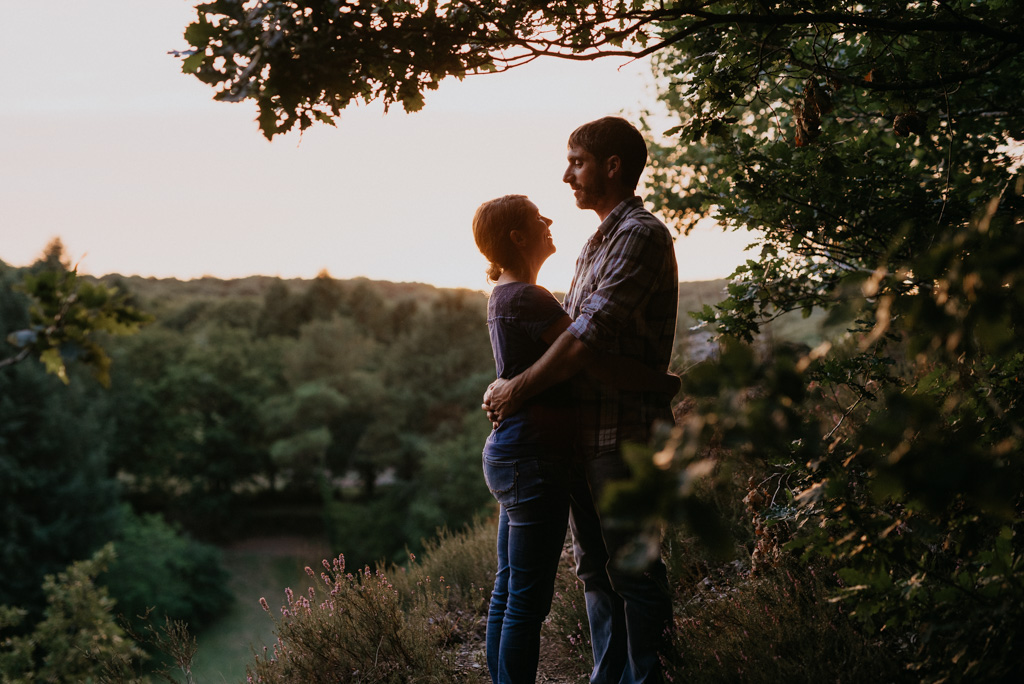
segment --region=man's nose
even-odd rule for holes
[[[570,183],[572,178],[571,167],[567,167],[567,168],[563,174],[562,180],[566,183]]]

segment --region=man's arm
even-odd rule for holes
[[[569,332],[562,332],[544,354],[529,368],[510,380],[500,378],[490,385],[485,393],[482,406],[492,423],[496,424],[518,411],[524,402],[550,387],[571,377],[597,358],[596,354]]]
[[[609,354],[600,354],[595,362],[586,366],[585,371],[601,383],[621,390],[662,394],[670,397],[678,393],[681,386],[681,379],[676,375],[657,371],[637,360]]]

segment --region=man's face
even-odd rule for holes
[[[590,153],[578,147],[570,146],[567,154],[568,166],[563,176],[563,181],[573,189],[577,207],[581,209],[598,211],[606,204],[609,193],[609,180],[607,176],[605,165],[601,163]]]

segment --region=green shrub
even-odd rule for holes
[[[330,543],[332,548],[345,550],[347,556],[353,564],[358,566],[383,562],[396,562],[402,559],[400,540],[405,538],[402,531],[409,499],[412,495],[411,487],[404,482],[379,488],[376,498],[365,500],[336,500],[328,489],[324,488],[324,517]]]
[[[119,611],[130,621],[137,622],[137,618],[151,612],[162,622],[165,618],[188,623],[193,630],[208,622],[222,612],[231,599],[226,589],[227,573],[222,567],[219,551],[214,547],[194,540],[180,533],[157,514],[136,515],[126,505],[122,510],[122,527],[115,542],[118,557],[110,563],[109,571],[101,580],[117,600]]]
[[[145,657],[143,652],[124,632],[114,619],[112,613],[115,603],[105,588],[96,586],[94,580],[114,558],[113,546],[108,544],[88,560],[75,562],[62,572],[46,576],[43,587],[47,603],[42,620],[27,634],[5,635],[0,644],[0,681],[15,684],[39,681],[52,682],[135,681],[131,675],[137,662]],[[18,628],[26,611],[2,605],[0,609],[0,633]]]

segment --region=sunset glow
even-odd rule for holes
[[[212,102],[212,90],[180,72],[178,60],[167,53],[185,46],[181,35],[192,14],[190,3],[177,0],[105,0],[94,2],[8,3],[8,19],[0,29],[0,88],[5,95],[0,123],[0,259],[18,267],[32,262],[51,238],[59,236],[82,272],[98,275],[109,273],[188,279],[206,275],[228,278],[257,274],[309,278],[326,268],[334,277],[426,282],[441,286],[486,289],[483,258],[476,252],[468,225],[479,203],[505,193],[527,193],[554,222],[552,229],[558,250],[541,273],[540,282],[552,289],[566,289],[578,250],[597,224],[596,215],[575,209],[570,191],[561,181],[567,135],[578,124],[610,113],[636,113],[651,103],[646,64],[607,60],[596,63],[538,62],[503,74],[448,81],[427,96],[425,110],[413,115],[371,107],[345,113],[335,129],[324,125],[268,143],[255,127],[253,106]],[[726,276],[741,260],[749,237],[706,227],[677,242],[681,280],[700,280]]]

